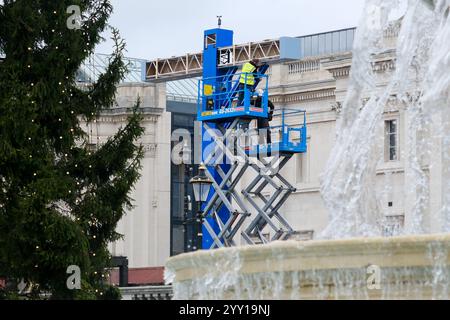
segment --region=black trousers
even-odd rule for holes
[[[241,106],[243,103],[245,96],[245,84],[243,83],[239,83],[238,88],[239,93],[238,98],[238,106]],[[253,93],[255,89],[254,86],[248,85],[247,86],[247,90],[249,90],[251,95]]]
[[[259,144],[262,144],[263,142],[262,136],[266,135],[266,142],[267,144],[271,144],[271,139],[270,128],[269,130],[270,125],[268,119],[264,118],[259,118],[257,119],[257,123],[259,138]]]

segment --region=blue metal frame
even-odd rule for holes
[[[237,69],[236,67],[226,68],[218,68],[218,62],[220,58],[218,55],[219,48],[231,46],[233,45],[233,31],[219,28],[207,30],[204,32],[203,71],[203,79],[208,79],[203,83],[216,87],[216,82],[215,78],[223,76],[228,76],[234,74]],[[202,248],[209,248],[213,242],[213,239],[204,225],[202,228]],[[227,221],[232,213],[224,206],[222,206],[218,213],[219,218],[223,221]],[[220,184],[222,180],[220,174],[216,171],[214,167],[208,166],[208,170],[216,182]],[[205,219],[211,226],[217,235],[220,231],[220,226],[216,223],[212,217],[206,217]],[[224,162],[220,166],[221,170],[226,173],[230,170],[230,165]],[[208,141],[202,140],[202,156],[204,156],[205,152],[209,145]],[[214,195],[214,189],[211,187],[207,200],[208,202]],[[202,137],[208,136],[204,126],[202,124]],[[215,123],[208,123],[211,128],[215,128]],[[203,210],[205,205],[204,203],[202,208]]]
[[[277,126],[271,126],[270,130],[278,128],[281,128],[281,141],[266,145],[258,145],[252,146],[246,151],[248,155],[266,154],[269,152],[273,153],[277,152],[286,153],[303,153],[307,152],[307,136],[306,115],[306,111],[291,109],[281,109],[279,112],[275,113],[273,117],[281,117],[281,124]],[[303,123],[296,125],[289,125],[286,123],[286,119],[293,116],[300,115],[298,114],[303,114]],[[299,132],[300,141],[296,142],[291,139],[291,132]]]
[[[256,107],[251,104],[253,98],[256,98],[259,94],[246,84],[249,73],[236,73],[230,74],[228,73],[222,76],[200,79],[198,85],[198,121],[210,121],[227,119],[239,117],[246,118],[268,118],[268,76],[261,73],[254,73],[253,76],[259,81],[254,85],[257,85],[261,80],[265,80],[265,84],[260,88],[262,91],[261,96],[262,100],[261,107]],[[245,83],[243,83],[244,87],[240,88],[240,83],[241,75],[244,75]],[[244,92],[244,98],[241,104],[239,104],[239,95]]]

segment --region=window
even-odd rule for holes
[[[175,255],[184,252],[192,251],[198,244],[199,240],[197,234],[198,225],[193,218],[194,213],[198,210],[196,203],[192,201],[193,197],[193,191],[189,181],[196,173],[196,166],[186,165],[181,164],[177,165],[171,162],[171,182],[170,203],[171,219],[170,217],[171,229],[170,241],[171,247],[171,255]],[[190,139],[194,139],[194,122],[196,115],[177,113],[172,113],[172,122],[171,120],[172,131],[179,129],[187,129],[191,135]],[[194,143],[193,148],[195,153],[196,147]],[[171,146],[175,145],[174,141]]]
[[[184,226],[182,225],[173,225],[172,228],[172,255],[176,255],[185,252],[185,233]]]
[[[339,44],[340,43],[339,36],[339,32],[333,32],[332,47],[332,51],[334,52],[338,52],[340,51]]]
[[[383,236],[389,237],[390,236],[396,236],[401,234],[404,226],[404,215],[393,215],[389,216],[385,216],[384,219],[382,226],[382,230]]]
[[[342,52],[346,51],[347,47],[347,36],[345,31],[341,31],[340,33],[339,31],[339,43],[340,51]]]
[[[311,37],[305,37],[304,46],[304,52],[305,56],[311,56],[312,54],[311,41]]]
[[[394,119],[395,120],[386,120],[385,123],[385,160],[386,162],[391,161],[397,161],[398,159],[398,121]]]
[[[300,57],[304,58],[305,56],[305,38],[303,37],[301,38],[300,39]]]
[[[206,35],[205,40],[205,48],[206,50],[209,45],[215,45],[216,43],[216,34],[209,34],[211,35]]]
[[[311,37],[311,55],[315,56],[319,54],[319,37],[316,35]]]
[[[326,33],[325,38],[326,36],[326,44],[325,53],[327,53],[327,54],[332,52],[332,33]]]
[[[346,51],[351,51],[353,47],[354,35],[355,30],[353,29],[349,30],[347,30],[347,38]]]
[[[320,36],[319,34],[319,46],[318,44],[319,55],[321,55],[325,54],[326,50],[326,36],[325,34],[321,34]]]

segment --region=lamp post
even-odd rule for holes
[[[193,186],[194,196],[199,205],[199,209],[197,213],[197,229],[198,227],[197,236],[197,249],[201,249],[202,239],[202,234],[203,216],[202,205],[207,199],[209,192],[211,186],[213,182],[205,173],[207,169],[205,165],[202,162],[199,167],[199,171],[198,175],[193,177],[189,182]]]

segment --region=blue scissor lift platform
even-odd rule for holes
[[[203,221],[203,249],[235,245],[234,237],[239,233],[247,243],[252,244],[287,238],[295,231],[278,211],[295,189],[279,172],[294,154],[306,152],[306,113],[300,110],[284,109],[274,112],[273,117],[274,126],[270,127],[270,133],[278,138],[269,144],[264,143],[248,144],[243,146],[238,142],[243,137],[248,143],[256,129],[250,129],[252,119],[262,123],[269,118],[269,104],[267,64],[260,66],[255,74],[238,73],[238,67],[229,63],[221,67],[218,62],[222,59],[219,48],[231,46],[233,31],[223,29],[205,30],[204,40],[205,46],[203,57],[203,77],[198,84],[198,109],[197,120],[202,122],[202,159],[207,169],[206,174],[213,181],[207,200],[202,207]],[[248,186],[241,185],[241,190],[235,189],[249,167],[257,174]],[[270,239],[265,238],[266,226],[274,231]],[[254,76],[254,85],[247,85],[249,76]],[[266,192],[268,187],[270,196],[263,196]],[[244,221],[251,219],[244,229]],[[253,207],[253,214],[249,208],[248,203]],[[255,197],[261,200],[257,203]]]

